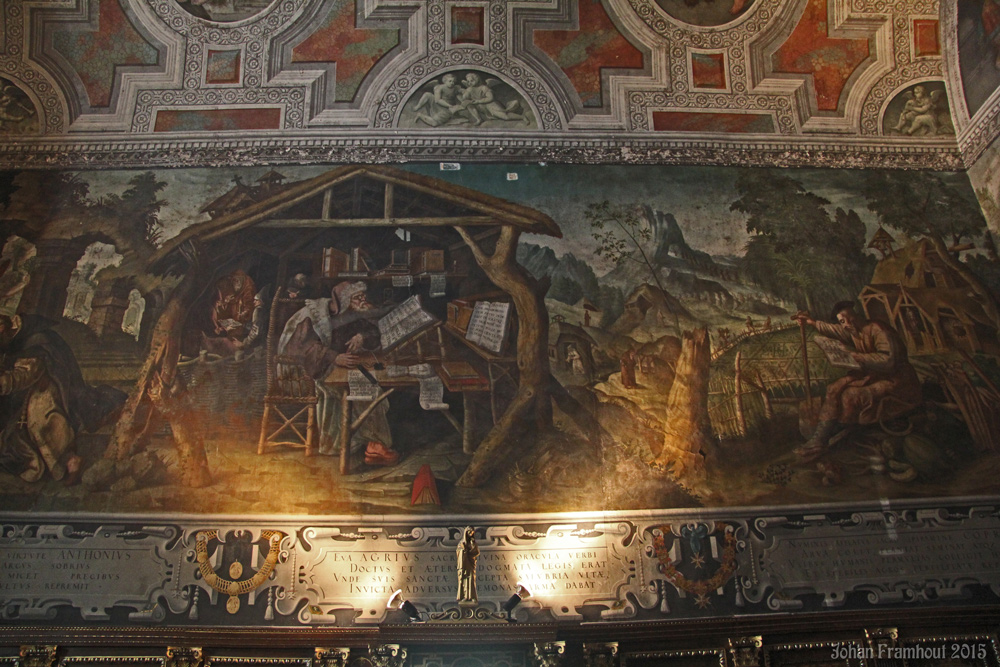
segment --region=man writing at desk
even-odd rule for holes
[[[351,369],[357,368],[380,347],[380,333],[374,319],[379,313],[367,299],[366,283],[344,281],[333,287],[331,298],[311,299],[287,321],[278,344],[278,355],[294,358],[316,382],[318,423],[320,432],[319,453],[327,455],[337,454],[342,407],[337,392],[325,384],[324,380],[336,366]],[[400,457],[392,448],[392,440],[387,418],[388,401],[383,400],[363,423],[351,441],[352,454],[365,448],[365,462],[370,465],[394,465]]]

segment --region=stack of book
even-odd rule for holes
[[[449,387],[460,387],[483,386],[487,384],[486,378],[479,374],[472,365],[464,361],[445,361],[441,363],[441,375]]]

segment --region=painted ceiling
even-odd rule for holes
[[[921,0],[365,0],[9,0],[0,15],[0,157],[5,164],[118,165],[280,161],[354,161],[451,158],[541,160],[963,168],[983,151],[995,134],[995,93],[1000,80],[993,37],[992,0],[951,3]],[[460,97],[472,88],[493,98],[491,109],[479,114],[459,108]]]

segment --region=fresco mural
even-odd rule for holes
[[[733,507],[985,494],[993,491],[1000,462],[999,257],[966,175],[934,172],[435,164],[431,165],[77,172],[6,172],[0,175],[3,240],[0,507],[7,510],[176,512],[254,514],[447,513]]]
[[[970,117],[975,115],[1000,85],[1000,5],[994,0],[969,0],[957,4],[958,16],[958,40],[959,62],[963,88]]]
[[[968,170],[968,175],[979,200],[990,229],[994,231],[1000,230],[1000,144],[994,141]]]

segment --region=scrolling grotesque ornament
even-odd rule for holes
[[[480,552],[475,539],[475,529],[471,527],[466,527],[462,537],[456,548],[458,587],[456,599],[460,603],[478,603],[476,572],[478,557]]]

